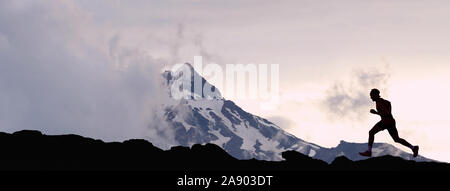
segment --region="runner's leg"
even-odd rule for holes
[[[368,141],[369,148],[372,148],[372,146],[374,142],[374,138],[375,134],[383,130],[382,125],[381,121],[380,123],[379,121],[369,132],[369,143]]]
[[[395,126],[391,126],[393,127],[388,128],[389,133],[395,142],[399,143],[407,147],[412,149],[413,147],[410,143],[403,139],[399,137],[397,129]]]

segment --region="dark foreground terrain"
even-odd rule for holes
[[[450,170],[450,165],[446,163],[407,161],[397,157],[387,156],[353,162],[344,157],[338,157],[330,164],[309,157],[294,151],[287,151],[282,154],[284,161],[275,162],[252,160],[238,160],[232,157],[219,147],[213,144],[195,145],[191,148],[183,147],[174,147],[170,150],[164,151],[154,146],[150,142],[143,140],[129,140],[122,143],[110,143],[74,135],[68,135],[48,136],[36,131],[25,130],[10,134],[0,132],[0,170],[132,170],[155,171],[250,171],[254,172],[263,171],[326,171],[393,170]]]

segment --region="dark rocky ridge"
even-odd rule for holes
[[[338,157],[330,164],[320,160],[312,158],[295,151],[288,151],[281,153],[285,161],[238,160],[234,158],[221,148],[215,144],[195,145],[191,148],[185,147],[174,147],[169,150],[165,151],[153,146],[150,142],[143,140],[130,140],[120,143],[116,142],[106,143],[100,140],[96,140],[75,135],[58,135],[54,136],[44,135],[38,131],[23,130],[12,134],[0,133],[0,170],[135,170],[158,171],[305,171],[318,170],[322,171],[343,170],[450,170],[450,165],[446,163],[408,161],[398,157],[386,156],[368,159],[354,162],[344,157]]]

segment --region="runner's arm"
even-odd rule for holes
[[[379,115],[381,114],[374,109],[372,109],[371,108],[370,113],[378,115]]]

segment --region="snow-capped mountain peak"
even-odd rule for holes
[[[212,85],[193,69],[192,65],[185,64],[175,71],[166,71],[164,75],[167,87],[173,90],[187,89],[191,91],[176,91],[176,97],[183,97],[176,105],[170,105],[165,107],[165,119],[168,123],[175,133],[175,139],[181,145],[186,146],[190,146],[194,144],[213,143],[222,147],[233,156],[240,159],[247,159],[254,158],[266,160],[282,160],[281,153],[286,150],[296,150],[313,155],[316,152],[310,150],[317,150],[321,147],[306,142],[284,131],[279,127],[273,123],[263,118],[250,114],[238,106],[232,101],[222,98],[219,90]],[[199,91],[195,91],[195,80],[200,80],[202,85],[201,90],[211,88],[211,92]],[[172,92],[170,96],[174,96]]]
[[[179,98],[188,99],[192,99],[196,100],[205,99],[222,99],[222,96],[220,92],[215,86],[211,84],[204,78],[194,70],[194,68],[190,63],[186,63],[179,66],[171,71],[166,71],[162,74],[165,79],[165,84],[170,91],[170,96],[176,99],[181,99]]]

